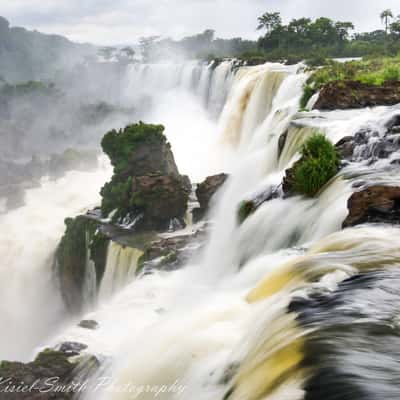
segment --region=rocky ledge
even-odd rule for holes
[[[36,357],[34,361],[27,363],[4,361],[0,361],[0,400],[72,400],[78,392],[84,389],[83,384],[89,376],[99,368],[100,362],[93,356],[80,354],[88,346],[78,343],[63,343],[56,349],[47,349],[43,351]]]
[[[193,216],[195,221],[198,221],[203,218],[206,214],[208,212],[211,200],[215,194],[222,186],[226,182],[228,175],[224,173],[207,177],[204,181],[197,186],[196,190],[196,194],[200,207],[193,210]]]
[[[348,207],[349,213],[344,222],[343,223],[343,228],[366,223],[379,223],[400,224],[400,187],[385,186],[379,185],[374,185],[352,194],[348,201]]]
[[[392,105],[400,103],[400,81],[393,81],[387,82],[380,86],[376,86],[354,81],[335,81],[324,85],[320,91],[318,99],[314,107],[315,109],[324,110],[350,109],[370,107],[381,105]]]

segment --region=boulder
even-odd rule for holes
[[[379,223],[400,224],[400,187],[374,185],[352,194],[348,201],[348,208],[349,212],[342,226],[344,228],[366,223]]]
[[[325,84],[320,91],[318,99],[314,107],[315,109],[324,110],[347,109],[362,108],[383,105],[392,105],[400,103],[400,81],[395,81],[387,82],[380,86],[376,86],[363,83],[356,81],[336,81]]]
[[[222,172],[221,174],[210,176],[205,179],[202,183],[198,184],[196,191],[196,194],[200,207],[193,210],[194,220],[197,221],[203,218],[208,211],[211,199],[222,185],[224,184],[228,177],[228,175]]]
[[[98,325],[97,321],[91,320],[83,320],[77,325],[83,329],[94,330],[98,329],[99,323]]]

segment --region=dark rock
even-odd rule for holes
[[[207,177],[204,181],[197,186],[196,193],[197,198],[200,204],[200,208],[194,210],[193,216],[195,221],[197,221],[204,217],[208,210],[211,199],[222,185],[223,185],[229,176],[226,174],[222,173],[217,175]]]
[[[79,313],[83,310],[85,297],[84,286],[86,274],[87,262],[90,253],[91,260],[95,263],[97,284],[100,284],[105,268],[107,248],[109,240],[99,229],[100,223],[86,216],[79,216],[73,219],[67,218],[65,221],[67,229],[57,249],[55,259],[55,269],[56,275],[59,280],[61,293],[67,308],[73,313]]]
[[[341,159],[350,160],[352,159],[354,151],[356,144],[353,136],[346,136],[336,143],[336,148]]]
[[[375,186],[371,186],[363,190],[353,193],[348,202],[348,207],[349,213],[344,222],[343,223],[343,228],[365,223],[379,223],[400,224],[400,187],[384,186],[377,185]]]
[[[152,176],[147,175],[132,178],[131,205],[130,211],[137,215],[141,215],[135,226],[135,230],[149,230],[164,231],[169,229],[171,225],[176,220],[184,227],[184,219],[190,192],[186,182],[179,177],[175,177],[171,175],[156,175]]]
[[[53,389],[49,391],[49,378],[54,383],[56,378],[58,385],[68,385],[72,382],[74,369],[76,365],[68,360],[68,356],[64,352],[47,349],[38,355],[34,361],[26,364],[18,362],[1,361],[0,366],[0,375],[3,379],[4,383],[0,383],[0,400],[72,400],[74,395],[73,391],[69,392],[60,392],[56,393]],[[25,385],[29,389],[24,392],[22,390],[11,392],[5,390],[6,385]]]
[[[190,259],[203,247],[203,243],[205,239],[205,229],[200,229],[192,233],[184,235],[174,236],[153,241],[144,249],[144,253],[139,263],[137,273],[139,273],[145,269],[146,271],[154,269],[163,270],[174,270],[179,268],[185,264]]]
[[[314,107],[316,109],[324,110],[347,109],[371,107],[381,105],[392,105],[400,103],[400,81],[387,82],[380,86],[375,86],[355,81],[338,81],[328,83],[322,87],[317,101]]]
[[[297,161],[291,166],[291,167],[285,170],[285,176],[283,177],[282,184],[282,189],[285,196],[286,197],[288,197],[296,194],[294,189],[295,183],[295,176],[296,170],[301,163],[302,163],[302,159],[301,159]]]
[[[92,330],[96,330],[97,329],[99,325],[96,321],[92,320],[83,320],[77,325],[80,327],[86,329]]]
[[[267,188],[254,196],[252,199],[244,200],[240,203],[238,210],[238,221],[240,225],[264,203],[274,199],[282,196],[283,194],[281,185],[275,186],[277,185],[272,185]]]
[[[282,152],[286,143],[287,138],[288,134],[289,131],[287,129],[285,132],[281,134],[278,140],[278,159],[279,159]]]
[[[57,350],[65,354],[69,357],[77,356],[81,354],[82,351],[88,348],[88,346],[84,344],[76,342],[65,342],[61,344]]]

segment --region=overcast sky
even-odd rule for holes
[[[258,16],[267,11],[280,11],[285,20],[304,16],[313,18],[323,16],[354,22],[358,31],[371,30],[381,28],[379,14],[383,9],[391,8],[395,14],[400,14],[400,0],[394,0],[0,0],[0,14],[9,19],[12,26],[21,26],[45,32],[62,34],[75,41],[99,44],[116,44],[135,43],[140,36],[155,35],[168,36],[178,38],[210,28],[215,29],[218,37],[238,37],[255,38],[259,35],[255,30]]]

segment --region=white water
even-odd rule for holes
[[[0,293],[0,310],[1,330],[0,353],[2,359],[29,359],[35,347],[42,343],[56,328],[65,315],[59,293],[52,276],[53,253],[65,229],[64,220],[67,216],[73,216],[84,211],[99,202],[99,189],[111,174],[110,167],[106,164],[100,167],[98,171],[89,173],[77,172],[69,172],[63,178],[53,181],[43,179],[40,187],[27,190],[25,206],[0,216],[1,231],[0,236],[0,252],[1,256],[0,275],[1,286]]]
[[[279,184],[285,170],[296,158],[301,145],[313,128],[322,129],[333,142],[366,126],[374,127],[381,132],[383,124],[398,109],[393,108],[327,113],[296,113],[305,77],[296,67],[269,65],[238,70],[234,79],[225,72],[225,63],[216,74],[205,67],[199,72],[196,65],[186,66],[184,71],[176,67],[141,67],[140,73],[132,75],[132,89],[139,87],[160,94],[150,115],[167,124],[167,131],[181,171],[197,178],[226,166],[232,176],[218,195],[212,212],[213,228],[201,260],[175,272],[159,272],[134,280],[86,317],[99,322],[99,329],[92,332],[73,325],[52,340],[52,344],[64,341],[78,341],[89,345],[88,352],[112,357],[112,366],[101,374],[112,379],[113,387],[95,388],[86,395],[87,399],[127,400],[133,398],[154,399],[154,393],[129,393],[117,390],[125,384],[159,386],[177,382],[185,388],[184,392],[165,392],[158,395],[159,399],[186,399],[207,400],[222,399],[232,383],[236,389],[229,399],[252,400],[295,400],[303,398],[302,384],[308,373],[297,368],[303,357],[302,345],[307,331],[298,326],[293,315],[287,313],[287,307],[293,297],[316,289],[335,290],[338,282],[362,270],[377,269],[400,262],[398,230],[374,227],[339,231],[347,212],[346,203],[353,189],[345,174],[359,171],[362,165],[350,165],[327,185],[316,199],[293,198],[272,200],[264,204],[239,227],[236,220],[238,204],[273,185]],[[203,104],[217,104],[215,87],[230,80],[232,84],[218,127],[204,109]],[[112,264],[111,255],[107,267],[111,275],[102,283],[109,289],[115,280],[118,261]],[[289,129],[288,137],[282,155],[278,158],[278,138]],[[240,367],[229,384],[224,378],[225,371],[238,363]],[[124,258],[124,270],[131,270],[133,265]],[[381,179],[380,173],[371,171],[372,179]],[[396,183],[397,177],[384,177]],[[193,76],[198,76],[198,87]],[[213,82],[207,89],[206,81]],[[279,386],[273,386],[281,378]]]

